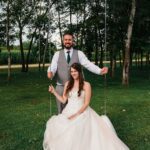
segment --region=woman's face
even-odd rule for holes
[[[71,67],[71,75],[74,80],[78,79],[79,77],[79,72],[75,69]]]

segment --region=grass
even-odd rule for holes
[[[45,128],[46,122],[50,116],[50,96],[48,92],[47,93],[49,82],[46,76],[46,72],[39,72],[36,68],[27,73],[21,73],[20,70],[12,70],[12,79],[10,83],[7,83],[6,76],[7,78],[7,70],[0,70],[0,150],[42,150],[42,145],[43,135]],[[123,87],[121,84],[121,70],[118,69],[116,77],[112,79],[108,77],[107,80],[107,86],[108,87],[104,88],[104,83],[103,78],[88,72],[85,72],[86,80],[90,82],[93,90],[93,94],[91,102],[91,106],[95,111],[101,115],[104,114],[104,102],[108,103],[107,104],[107,115],[111,120],[116,130],[119,137],[129,146],[131,150],[150,150],[150,116],[150,79],[148,70],[146,69],[141,70],[137,69],[132,69],[131,74],[130,83],[130,87]],[[56,114],[56,108],[55,99],[52,95],[52,114]]]

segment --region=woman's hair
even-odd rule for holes
[[[70,68],[70,73],[71,75],[71,68],[75,69],[79,74],[79,85],[78,96],[82,95],[81,94],[81,90],[83,90],[84,80],[82,72],[82,68],[80,64],[78,63],[73,63]],[[74,84],[74,80],[72,76],[70,75],[70,79],[67,86],[66,91],[66,95],[70,90],[71,92],[71,88],[72,89]]]

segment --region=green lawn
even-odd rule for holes
[[[20,70],[12,70],[12,78],[11,83],[8,84],[6,80],[7,75],[6,70],[0,70],[0,150],[42,150],[42,145],[43,135],[45,128],[46,122],[50,116],[50,96],[48,92],[48,88],[49,82],[46,76],[46,72],[39,72],[36,68],[28,73],[21,73]],[[119,137],[129,146],[131,150],[150,150],[150,82],[150,78],[148,73],[148,69],[143,70],[139,69],[133,69],[131,73],[130,86],[125,88],[121,84],[121,72],[118,68],[117,75],[114,79],[108,78],[107,81],[107,87],[105,88],[103,87],[104,83],[103,78],[85,71],[85,77],[87,81],[91,82],[93,90],[93,94],[91,102],[91,107],[95,110],[101,115],[104,114],[104,102],[107,101],[107,114],[111,120],[117,132]],[[52,95],[52,114],[56,114],[56,106],[55,101]]]

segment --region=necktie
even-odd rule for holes
[[[69,64],[71,58],[70,57],[70,51],[67,51],[67,63]]]

